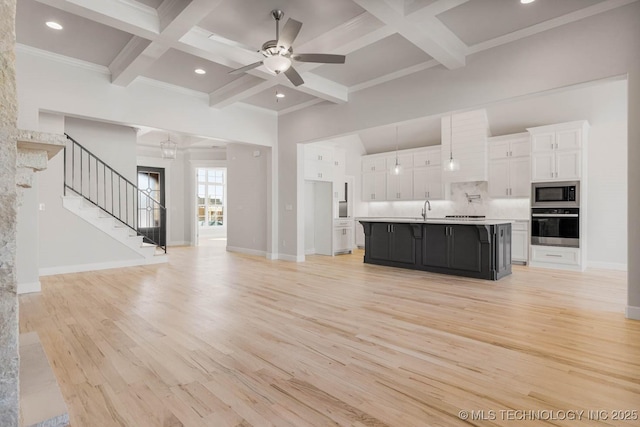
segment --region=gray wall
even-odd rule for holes
[[[493,102],[615,76],[628,75],[629,117],[640,117],[640,6],[639,2],[626,6],[468,57],[465,68],[451,71],[436,67],[373,88],[351,93],[349,103],[331,106],[320,105],[289,114],[279,119],[279,216],[280,243],[285,240],[287,246],[280,246],[280,253],[292,255],[302,254],[304,248],[298,247],[296,234],[304,219],[298,217],[296,209],[289,211],[284,208],[288,203],[297,208],[297,166],[296,143],[329,138],[376,126],[462,109],[477,108]],[[640,193],[636,189],[640,182],[640,168],[633,167],[640,162],[640,122],[630,119],[628,131],[628,218],[640,218]],[[628,306],[640,308],[640,264],[632,262],[640,258],[640,228],[629,227],[629,284]]]
[[[268,205],[267,201],[268,187],[268,167],[271,157],[271,148],[240,144],[228,144],[227,149],[227,212],[228,216],[227,229],[227,245],[229,249],[236,249],[265,254],[269,251],[267,245]],[[259,156],[253,156],[259,150]]]

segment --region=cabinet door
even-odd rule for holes
[[[512,197],[529,197],[531,193],[531,174],[530,170],[531,164],[529,157],[521,157],[519,158],[511,158],[509,166],[509,178],[510,186],[509,195]]]
[[[450,225],[450,267],[454,269],[478,272],[482,272],[482,248],[477,227],[466,225]]]
[[[377,260],[390,260],[390,253],[389,249],[390,243],[390,224],[386,223],[371,223],[371,233],[369,237],[370,246],[370,258]]]
[[[386,199],[391,201],[400,199],[399,188],[400,175],[389,174],[386,180]]]
[[[531,151],[534,153],[553,151],[555,148],[555,132],[540,132],[542,133],[533,134],[531,137]]]
[[[413,200],[413,175],[411,169],[404,169],[401,174],[397,176],[397,189],[399,197],[397,198],[400,200]]]
[[[534,181],[555,179],[555,151],[549,151],[547,152],[533,152],[531,158],[531,180]]]
[[[380,172],[386,170],[386,158],[382,156],[363,156],[362,159],[362,172],[376,172],[376,171]]]
[[[429,199],[428,191],[429,192],[429,168],[425,167],[413,168],[413,199],[416,200]]]
[[[576,150],[581,148],[581,137],[582,133],[580,129],[573,129],[569,130],[564,130],[556,132],[556,150]]]
[[[376,172],[371,172],[369,173],[362,173],[362,201],[375,201],[375,180]]]
[[[493,198],[505,198],[509,197],[509,166],[510,162],[508,158],[505,159],[493,160],[489,162],[488,181],[488,188],[489,196]]]
[[[512,229],[512,261],[527,262],[528,258],[527,230],[522,230]]]
[[[561,180],[570,179],[579,179],[581,175],[581,150],[574,150],[560,151],[560,150],[556,152],[556,178]]]
[[[488,151],[489,155],[489,160],[500,159],[509,157],[510,145],[509,141],[503,140],[505,141],[490,141],[488,145],[490,146]]]
[[[529,138],[524,137],[524,138],[515,139],[511,141],[510,146],[510,153],[509,157],[515,158],[516,157],[529,157],[531,153],[531,143]]]
[[[333,234],[334,238],[334,252],[342,252],[351,251],[352,247],[351,242],[351,233],[352,229],[345,227],[336,227]]]
[[[333,159],[333,171],[334,193],[334,197],[337,200],[345,200],[345,189],[344,187],[346,170],[345,166],[346,160],[346,152],[342,149],[335,149]]]
[[[393,261],[414,264],[416,263],[415,254],[415,242],[411,225],[407,224],[390,224],[391,228],[390,243],[389,251],[391,260]]]
[[[427,224],[423,226],[422,253],[422,264],[426,266],[447,268],[449,259],[448,252],[448,226],[443,224]]]
[[[438,165],[434,167],[427,167],[427,182],[428,184],[427,195],[429,199],[443,199],[442,171],[442,170]]]
[[[381,172],[374,172],[373,177],[374,186],[373,184],[374,191],[374,195],[373,200],[380,201],[387,200],[386,189],[386,184],[387,174],[385,170]]]

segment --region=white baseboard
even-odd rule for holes
[[[267,253],[266,256],[267,259],[271,260],[275,260],[279,259],[279,254],[277,253]]]
[[[588,268],[601,269],[615,270],[620,271],[627,271],[627,264],[623,263],[612,263],[606,262],[588,261]]]
[[[266,252],[262,250],[260,250],[245,248],[236,247],[227,245],[225,249],[229,252],[233,252],[246,254],[250,255],[261,256],[266,257]]]
[[[157,255],[147,259],[143,258],[132,260],[115,261],[109,262],[62,266],[48,267],[39,269],[39,276],[46,276],[73,273],[119,268],[131,267],[164,263],[168,261],[167,255]]]
[[[306,249],[305,251],[305,255],[312,255],[316,253],[315,248],[311,248],[313,249]]]
[[[192,242],[188,241],[172,241],[167,243],[168,246],[190,246]]]
[[[287,261],[296,262],[304,262],[305,260],[305,256],[303,255],[297,255],[280,254],[278,259]]]
[[[625,316],[630,319],[636,320],[640,320],[640,307],[632,306],[627,306],[625,310]]]
[[[18,283],[17,286],[17,293],[20,294],[25,294],[29,293],[40,292],[41,290],[41,285],[40,281],[35,281],[37,282],[23,283]]]

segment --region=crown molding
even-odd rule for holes
[[[305,102],[300,103],[284,109],[277,112],[279,117],[302,109],[307,108],[322,102],[326,100],[320,98],[316,98]]]
[[[108,67],[59,54],[22,44],[16,43],[15,47],[15,51],[19,53],[24,53],[60,63],[80,68],[94,72],[110,76],[111,73]]]

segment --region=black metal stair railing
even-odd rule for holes
[[[143,238],[145,243],[150,243],[160,248],[166,253],[165,233],[166,227],[166,208],[158,201],[153,198],[119,173],[68,135],[67,142],[64,151],[64,195],[70,190],[117,220]]]

